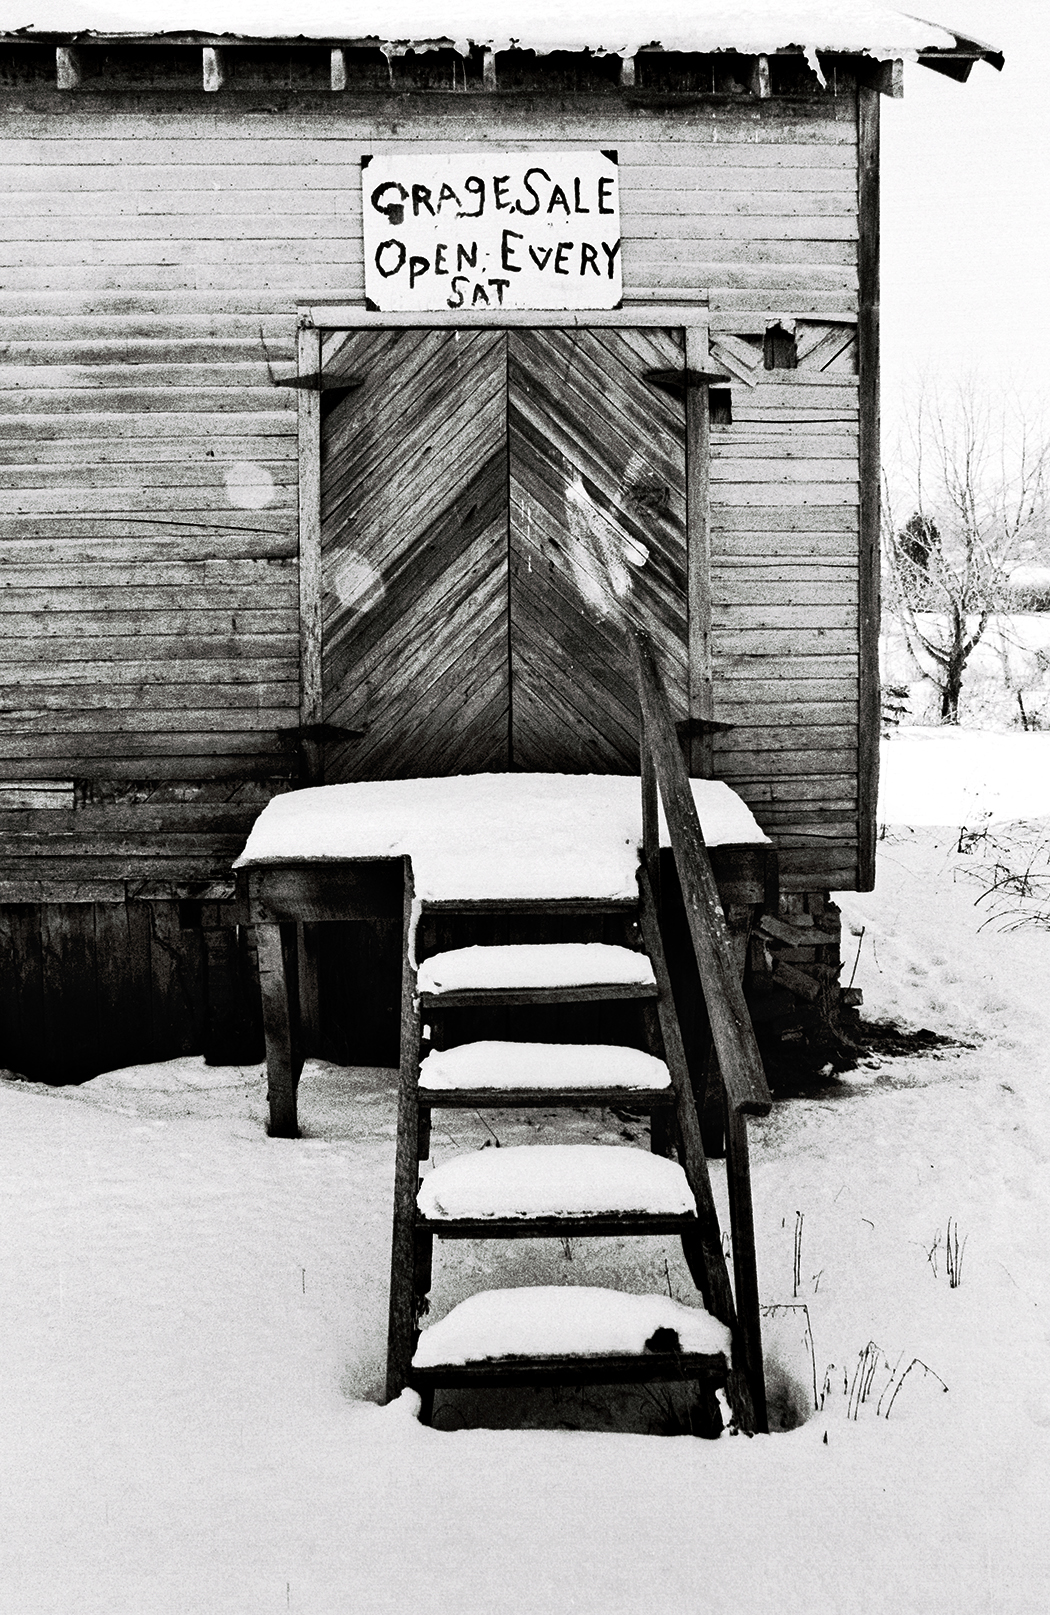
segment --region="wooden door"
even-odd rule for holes
[[[623,630],[628,621],[652,634],[677,717],[688,711],[685,426],[684,391],[666,383],[685,366],[682,333],[655,329],[383,330],[342,334],[327,345],[322,443],[323,718],[347,733],[326,745],[326,781],[502,770],[633,773],[638,762],[636,710]]]
[[[325,781],[448,775],[510,767],[509,738],[506,343],[500,331],[402,330],[348,332],[325,356],[325,404],[334,401],[322,425],[322,672],[324,721],[349,733],[325,746]],[[346,383],[346,396],[330,389]]]
[[[623,630],[627,621],[650,632],[677,719],[688,712],[686,490],[684,389],[667,384],[684,369],[684,333],[665,329],[517,330],[509,336],[511,729],[513,764],[523,770],[634,772],[638,767],[637,708]]]

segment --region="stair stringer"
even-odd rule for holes
[[[416,1197],[419,1186],[419,1120],[418,1097],[421,1026],[414,947],[417,912],[412,861],[406,858],[403,927],[399,1083],[393,1207],[386,1390],[387,1401],[395,1399],[407,1385],[421,1315],[426,1306],[426,1291],[420,1292],[420,1284],[430,1263],[416,1236]]]
[[[734,1344],[734,1362],[728,1377],[728,1391],[738,1428],[755,1430],[755,1407],[740,1347],[740,1330],[722,1247],[722,1237],[702,1143],[694,1095],[672,993],[653,895],[643,869],[639,878],[640,900],[639,917],[642,940],[656,976],[658,996],[644,1006],[653,1053],[660,1052],[668,1067],[676,1100],[655,1149],[664,1155],[672,1143],[697,1205],[697,1227],[683,1234],[683,1252],[706,1309],[730,1330]],[[420,1115],[419,1088],[422,1021],[414,953],[416,923],[419,917],[410,862],[407,861],[404,907],[400,1070],[391,1257],[390,1317],[386,1388],[387,1400],[395,1399],[412,1381],[412,1362],[431,1282],[433,1231],[418,1227],[416,1199],[420,1184],[419,1162],[426,1151]]]
[[[682,1238],[684,1255],[707,1310],[730,1329],[734,1344],[733,1362],[729,1377],[729,1397],[739,1428],[752,1433],[756,1429],[754,1400],[748,1377],[737,1313],[722,1246],[721,1231],[703,1145],[695,1097],[674,1001],[655,900],[645,868],[639,870],[640,924],[643,941],[657,979],[658,993],[655,1008],[663,1050],[675,1093],[675,1121],[677,1154],[697,1204],[697,1229]]]

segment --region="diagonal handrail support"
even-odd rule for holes
[[[727,1179],[730,1205],[735,1293],[744,1369],[751,1392],[756,1430],[768,1429],[764,1380],[746,1116],[769,1114],[772,1104],[754,1032],[732,955],[718,891],[668,702],[661,686],[650,644],[645,636],[632,630],[629,635],[638,687],[643,811],[643,865],[657,869],[656,793],[662,801],[726,1101]]]
[[[729,1107],[735,1113],[763,1116],[771,1112],[772,1102],[753,1029],[731,951],[721,903],[687,773],[667,701],[661,688],[648,639],[639,634],[631,633],[642,719],[642,753],[650,755],[666,818],[692,940]]]

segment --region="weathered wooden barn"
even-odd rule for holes
[[[784,910],[804,928],[834,889],[867,889],[873,880],[878,731],[878,145],[880,96],[901,94],[902,57],[963,80],[986,48],[870,3],[728,6],[582,7],[533,27],[518,8],[432,7],[424,29],[414,0],[342,7],[337,31],[296,13],[294,38],[229,33],[219,1],[199,7],[198,31],[57,32],[38,27],[0,36],[3,220],[0,518],[0,1065],[51,1081],[204,1047],[218,1059],[261,1049],[252,941],[230,867],[263,803],[304,783],[515,769],[626,773],[639,765],[631,674],[598,596],[626,596],[656,645],[692,771],[729,782],[776,844]],[[399,926],[347,924],[336,931],[321,973],[352,969],[365,1010],[326,1028],[335,1057],[396,1061]],[[834,979],[833,955],[786,946],[780,973]],[[483,272],[469,221],[483,216],[497,255]],[[534,214],[556,228],[547,248],[527,234]]]

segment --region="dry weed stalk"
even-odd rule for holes
[[[963,1258],[968,1240],[968,1235],[963,1239],[960,1246],[958,1222],[949,1217],[946,1231],[945,1254],[946,1268],[951,1289],[957,1288],[961,1283]]]

